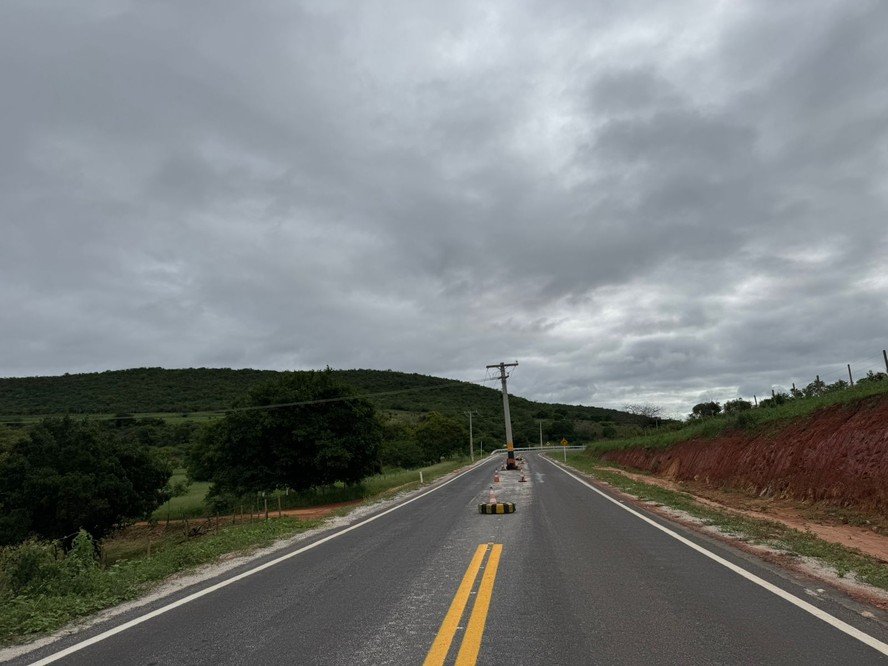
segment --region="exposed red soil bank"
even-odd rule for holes
[[[602,457],[607,460],[655,473],[672,479],[702,482],[710,487],[733,488],[758,495],[828,503],[888,515],[888,398],[881,396],[846,405],[838,405],[822,409],[806,417],[755,432],[734,431],[713,439],[692,439],[664,449],[637,448],[607,452]]]

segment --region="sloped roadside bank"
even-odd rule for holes
[[[696,483],[681,482],[616,467],[599,467],[599,471],[616,473],[638,482],[659,486],[668,490],[693,496],[696,501],[706,506],[748,518],[777,522],[801,532],[811,532],[820,539],[862,552],[888,564],[888,534],[881,534],[872,527],[846,523],[841,520],[824,520],[822,512],[812,511],[801,503],[791,500],[776,500],[769,498],[749,498],[740,493],[711,489]]]
[[[697,437],[662,448],[638,446],[601,452],[601,460],[651,473],[673,480],[698,482],[713,488],[733,488],[752,496],[788,498],[846,508],[878,518],[888,515],[888,395],[883,394],[848,403],[827,406],[801,418],[768,424],[751,430],[729,430],[714,438]]]

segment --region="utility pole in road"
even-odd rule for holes
[[[463,412],[468,415],[469,419],[470,433],[470,458],[471,462],[474,462],[473,439],[472,416],[478,412],[469,411]]]
[[[515,459],[514,445],[512,435],[507,387],[507,379],[509,375],[505,368],[514,367],[518,365],[517,361],[513,363],[502,363],[485,366],[489,369],[494,368],[499,369],[502,386],[504,417],[506,434],[507,464],[506,468],[509,470],[514,470],[518,468]]]
[[[539,444],[540,450],[543,446],[542,425],[542,420],[539,420]]]

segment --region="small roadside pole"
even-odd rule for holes
[[[543,447],[542,425],[542,420],[539,420],[539,446],[541,450]]]
[[[566,449],[568,445],[568,441],[566,438],[562,438],[561,442],[560,442],[563,448],[563,459],[566,464]]]
[[[422,486],[424,482],[423,479],[423,473],[420,469],[419,474],[420,479],[420,483]]]
[[[848,373],[849,377],[849,385],[853,387],[854,385],[850,364],[847,364]]]
[[[479,440],[480,448],[480,457],[483,458],[483,440]]]

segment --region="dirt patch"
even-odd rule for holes
[[[876,518],[888,516],[888,397],[878,396],[847,405],[836,405],[819,410],[809,416],[780,425],[765,427],[755,431],[733,431],[713,439],[694,439],[682,442],[665,449],[636,448],[606,452],[602,457],[609,461],[662,475],[677,481],[699,483],[710,488],[740,490],[748,496],[800,500],[811,504],[822,503],[835,507],[848,508]]]
[[[803,532],[810,532],[823,540],[854,549],[888,563],[888,537],[869,528],[831,522],[825,518],[818,520],[809,518],[810,508],[787,500],[781,501],[757,500],[752,502],[736,493],[729,493],[700,487],[696,484],[677,482],[651,475],[631,472],[619,468],[607,467],[602,471],[618,473],[638,482],[651,484],[673,491],[691,494],[698,503],[737,515],[760,520],[764,519],[774,521]]]

